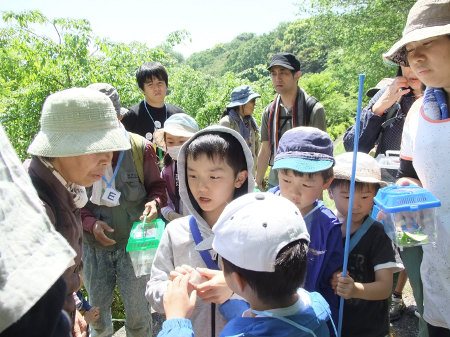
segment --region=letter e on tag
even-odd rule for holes
[[[102,201],[103,200],[114,205],[118,205],[121,192],[109,187],[110,188],[106,188],[104,193],[102,197]]]

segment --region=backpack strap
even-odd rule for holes
[[[306,100],[306,111],[304,111],[303,117],[304,121],[304,125],[307,126],[310,124],[312,111],[313,111],[314,107],[318,102],[318,100],[313,96],[309,96]]]
[[[189,219],[189,223],[190,229],[194,239],[195,244],[198,245],[201,241],[202,243],[203,239],[200,232],[195,218],[191,215]],[[220,270],[217,264],[212,258],[208,251],[199,251],[200,254],[207,267],[210,269],[216,270]]]
[[[371,226],[375,221],[371,216],[368,216],[361,226],[360,227],[353,235],[350,239],[349,250],[350,253],[356,246],[360,240],[366,233]]]
[[[131,144],[131,149],[133,158],[138,175],[139,179],[142,184],[144,184],[144,171],[143,167],[144,159],[145,143],[145,139],[142,137],[136,134],[129,132],[130,136]]]

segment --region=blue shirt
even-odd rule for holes
[[[308,254],[307,271],[304,289],[311,292],[316,291],[320,293],[330,305],[333,320],[337,327],[339,310],[339,297],[335,295],[330,283],[330,279],[335,271],[342,269],[344,255],[344,251],[342,241],[341,223],[331,210],[324,206],[322,201],[316,200],[313,210],[303,217],[310,236],[310,241]],[[279,186],[268,191],[278,195],[280,192]]]
[[[220,337],[257,336],[287,336],[289,335],[303,337],[312,335],[290,324],[275,317],[266,317],[262,316],[250,317],[241,317],[248,306],[247,302],[240,300],[229,300],[220,306],[221,313],[226,317],[230,319],[228,323],[220,334]],[[300,308],[290,315],[282,317],[313,331],[317,337],[326,337],[330,336],[327,324],[330,315],[328,305],[321,295],[317,293],[309,293],[299,288],[299,292],[303,293],[302,297],[307,299],[308,305],[293,304],[292,308]],[[163,323],[163,328],[157,337],[193,337],[194,335],[190,321],[186,319],[171,319]],[[291,307],[273,310],[290,311]]]

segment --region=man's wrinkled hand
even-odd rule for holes
[[[100,220],[97,220],[94,225],[93,228],[93,234],[95,239],[104,246],[108,246],[112,245],[116,243],[116,241],[111,239],[106,236],[105,231],[106,231],[111,233],[115,231],[105,222]]]

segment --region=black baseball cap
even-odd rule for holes
[[[270,64],[268,68],[269,71],[272,66],[281,66],[294,71],[296,72],[300,70],[300,62],[299,60],[294,54],[285,52],[281,52],[274,55],[273,56]]]

